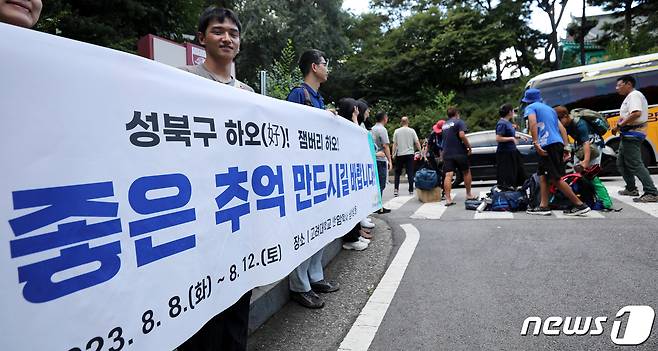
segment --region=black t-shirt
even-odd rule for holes
[[[443,149],[444,157],[450,157],[463,155],[467,155],[466,148],[459,136],[460,131],[467,132],[467,128],[463,120],[456,118],[452,118],[444,124],[442,128],[443,142]]]

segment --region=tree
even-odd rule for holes
[[[53,0],[46,2],[37,29],[48,33],[55,34],[69,38],[129,52],[135,52],[138,39],[143,36],[150,33],[177,41],[182,41],[182,35],[194,33],[199,13],[203,5],[203,0],[132,0],[110,1]]]
[[[275,60],[273,64],[268,71],[267,95],[279,99],[286,99],[290,91],[301,83],[303,79],[300,71],[297,67],[297,57],[292,40],[289,39],[286,46],[283,50],[279,59]]]
[[[555,53],[555,61],[553,61],[551,65],[553,69],[558,69],[560,64],[558,54],[558,34],[557,32],[560,21],[561,22],[568,0],[537,0],[537,6],[548,15],[551,27],[551,32],[549,35],[549,42],[545,49],[545,61],[549,64],[551,55]],[[559,12],[556,8],[556,5],[560,6]]]

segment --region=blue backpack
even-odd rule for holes
[[[492,201],[491,206],[491,210],[496,211],[509,211],[513,212],[526,209],[528,205],[528,199],[526,193],[522,191],[518,191],[512,190],[508,191],[499,189],[496,185],[490,191]]]
[[[426,190],[431,190],[437,186],[438,180],[438,176],[436,171],[426,168],[422,168],[416,172],[414,179],[415,187],[419,189]]]

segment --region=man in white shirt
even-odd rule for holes
[[[414,175],[413,166],[415,150],[420,150],[421,148],[417,134],[414,129],[408,127],[409,123],[409,120],[406,116],[401,118],[401,127],[395,130],[393,136],[393,150],[392,155],[394,159],[395,168],[394,191],[394,196],[398,195],[400,179],[403,167],[406,169],[409,186],[409,194],[413,194],[413,179]]]
[[[616,91],[625,98],[620,109],[620,117],[616,125],[612,130],[613,134],[621,133],[617,162],[617,166],[625,182],[625,189],[619,191],[619,195],[638,196],[639,192],[635,183],[635,176],[639,179],[643,186],[644,195],[633,199],[634,202],[658,202],[658,191],[655,186],[648,170],[642,160],[641,152],[643,143],[646,138],[648,115],[648,103],[644,95],[640,91],[635,90],[636,82],[633,76],[625,75],[617,79]]]

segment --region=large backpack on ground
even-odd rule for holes
[[[509,211],[513,212],[527,209],[528,205],[528,200],[526,192],[522,190],[513,190],[501,189],[495,186],[490,190],[491,204],[491,210],[496,211]]]
[[[439,176],[438,178],[437,172],[428,168],[422,168],[417,171],[414,177],[414,183],[416,188],[424,190],[431,190],[435,188],[438,184]]]
[[[580,119],[585,120],[594,132],[601,136],[607,133],[609,129],[609,125],[606,118],[605,119],[601,113],[589,109],[581,108],[576,108],[570,111],[570,115],[576,122]]]
[[[594,187],[591,182],[591,181],[584,177],[579,173],[571,173],[560,178],[567,183],[582,202],[586,203],[590,207],[594,206],[596,199],[596,195]],[[569,199],[558,190],[556,186],[551,186],[549,190],[549,205],[552,209],[561,210],[568,209],[573,206]]]
[[[527,205],[531,208],[537,208],[540,204],[540,188],[539,177],[537,173],[534,173],[525,181],[522,187],[522,191],[527,194],[528,201]]]

